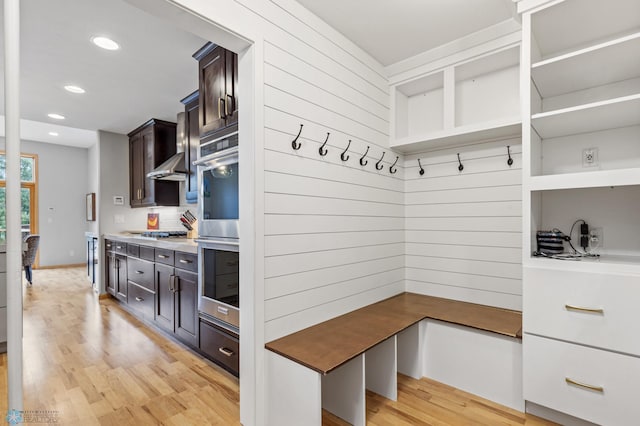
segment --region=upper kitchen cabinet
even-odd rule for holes
[[[185,121],[185,142],[184,146],[185,154],[185,169],[187,174],[185,182],[185,195],[187,203],[197,203],[198,190],[197,185],[197,167],[192,164],[198,159],[198,150],[200,141],[199,100],[199,92],[195,91],[180,101],[185,106],[185,113],[184,117]]]
[[[237,95],[238,69],[238,59],[236,54],[212,43],[208,43],[192,56],[199,62],[198,68],[199,72],[199,126],[201,139],[208,139],[223,130],[226,133],[237,130],[238,116],[238,99]]]
[[[164,181],[147,178],[147,174],[161,164],[176,152],[176,123],[152,119],[128,134],[130,146],[130,207],[169,206],[179,206],[179,183],[175,181]]]

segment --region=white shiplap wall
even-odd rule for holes
[[[404,207],[402,158],[398,163],[396,174],[389,174],[389,167],[395,156],[388,148],[389,116],[389,88],[381,67],[363,55],[314,20],[299,19],[283,7],[295,7],[286,1],[260,2],[259,13],[275,25],[274,31],[266,34],[264,44],[264,87],[265,283],[265,340],[269,341],[398,293],[404,291]],[[299,141],[303,145],[295,152],[290,145],[300,128],[300,123],[304,125]],[[317,152],[328,132],[330,136],[326,147],[328,154],[322,158]],[[339,157],[350,139],[349,160],[344,163]],[[374,165],[384,151],[384,170],[377,171]],[[366,167],[361,166],[358,160],[370,146]]]
[[[470,144],[466,146],[408,155],[405,159],[406,245],[406,287],[407,291],[513,309],[521,310],[521,140],[517,139]],[[510,145],[514,163],[510,168],[507,164],[507,145]],[[419,176],[417,158],[421,160],[426,174]],[[457,152],[464,166],[463,172],[458,172]]]

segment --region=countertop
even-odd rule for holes
[[[121,233],[116,234],[104,234],[105,239],[115,240],[130,243],[173,250],[190,253],[197,254],[198,245],[193,239],[183,238],[164,238],[154,239],[156,238],[143,237],[137,234]]]

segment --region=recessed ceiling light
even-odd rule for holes
[[[53,113],[49,113],[48,116],[50,118],[58,120],[64,120],[65,118],[65,116],[59,114]]]
[[[107,50],[118,50],[120,47],[118,43],[109,38],[101,36],[95,36],[91,38],[91,41],[97,46]]]
[[[68,85],[64,86],[64,89],[71,93],[80,94],[85,93],[85,90],[82,88],[78,86],[71,85]]]
[[[51,136],[57,136],[60,134],[57,132],[53,132],[54,131],[47,133]]]

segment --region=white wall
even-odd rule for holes
[[[38,154],[38,232],[41,237],[39,249],[39,266],[43,267],[60,265],[81,264],[86,261],[85,233],[87,226],[85,214],[85,198],[88,191],[88,156],[87,149],[30,141],[21,141],[21,149],[23,153]],[[5,138],[0,138],[0,146],[4,149]]]

